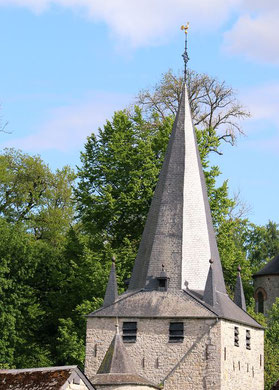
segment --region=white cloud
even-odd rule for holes
[[[180,25],[185,23],[189,20],[193,29],[200,32],[217,31],[233,15],[238,15],[238,19],[230,31],[225,32],[224,47],[230,53],[244,56],[249,59],[279,64],[279,44],[277,26],[279,15],[278,0],[210,0],[124,0],[0,0],[0,5],[26,7],[36,13],[45,11],[53,5],[69,8],[75,11],[82,11],[83,15],[91,20],[105,23],[117,42],[134,47],[154,45],[166,42],[176,34]]]
[[[278,114],[279,100],[279,81],[274,82],[247,89],[241,93],[241,100],[244,101],[250,110],[252,115],[252,119],[257,120],[267,120],[272,122],[278,126],[279,131],[279,118]]]
[[[243,101],[249,109],[252,115],[250,120],[247,123],[246,130],[248,130],[248,134],[247,145],[261,149],[268,150],[274,152],[278,155],[279,151],[279,118],[278,114],[279,100],[279,82],[265,84],[242,91],[241,96],[241,101]],[[257,137],[251,133],[257,133]]]
[[[226,50],[233,54],[240,54],[247,58],[247,59],[276,64],[279,64],[279,48],[278,31],[279,9],[275,10],[277,11],[261,14],[257,16],[252,16],[248,14],[241,16],[231,30],[225,33],[224,43]]]
[[[185,24],[189,20],[193,28],[200,31],[216,30],[225,22],[232,8],[237,6],[241,0],[195,0],[125,0],[0,0],[0,5],[12,5],[26,7],[35,12],[41,12],[54,4],[74,9],[84,9],[88,17],[94,20],[106,23],[111,31],[117,39],[124,41],[132,46],[142,46],[155,44],[167,40],[170,35],[173,36],[176,32],[181,24]]]
[[[238,18],[232,29],[224,34],[224,49],[232,54],[241,55],[250,60],[255,60],[258,62],[269,63],[279,65],[279,48],[278,31],[279,9],[278,0],[270,0],[266,1],[260,0],[242,0],[242,3],[240,7],[240,13]]]
[[[119,109],[123,109],[130,99],[129,95],[102,93],[98,93],[83,103],[54,109],[50,114],[48,119],[42,124],[38,126],[38,131],[30,135],[24,137],[12,139],[8,142],[1,144],[1,148],[8,147],[14,147],[29,152],[41,152],[47,150],[55,150],[63,152],[70,151],[80,147],[85,141],[87,136],[94,132],[105,123],[106,119],[110,119],[114,111]]]

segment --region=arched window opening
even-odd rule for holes
[[[258,313],[264,313],[264,297],[262,292],[260,290],[257,295],[258,309]]]

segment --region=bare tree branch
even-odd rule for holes
[[[239,102],[236,97],[236,92],[224,82],[220,82],[216,79],[204,74],[199,74],[193,71],[189,70],[187,74],[188,82],[187,81],[190,105],[192,113],[194,126],[201,130],[212,129],[216,130],[220,140],[234,145],[237,137],[241,134],[244,134],[240,122],[251,115]],[[176,114],[182,91],[183,82],[183,78],[177,76],[170,70],[163,75],[161,81],[151,90],[144,90],[140,92],[136,99],[137,104],[142,108],[144,112],[148,115],[155,111],[163,119],[167,116]]]

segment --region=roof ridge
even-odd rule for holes
[[[143,290],[145,289],[139,289],[137,290],[131,291],[127,291],[123,293],[119,296],[118,297],[113,303],[107,306],[106,307],[102,306],[89,314],[84,317],[89,317],[101,311],[105,308],[107,308],[113,306],[118,303],[128,298],[129,297],[134,295]],[[124,297],[122,296],[125,295]]]

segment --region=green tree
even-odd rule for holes
[[[276,300],[268,314],[267,321],[267,328],[265,334],[265,389],[270,390],[272,386],[279,378],[279,316],[279,298],[276,298]]]
[[[250,230],[247,236],[247,243],[246,248],[247,252],[247,256],[250,260],[253,272],[254,273],[263,267],[266,263],[279,254],[279,225],[274,222],[270,221],[264,226],[258,226],[254,224],[251,224]]]
[[[0,215],[11,223],[23,222],[27,230],[32,232],[37,239],[50,239],[56,242],[63,237],[73,219],[73,208],[71,199],[72,193],[72,185],[75,177],[73,171],[67,166],[53,173],[39,156],[31,156],[20,151],[12,149],[6,149],[0,156]]]
[[[27,234],[19,224],[15,225],[9,224],[0,217],[0,233],[1,237],[0,246],[0,316],[0,326],[1,330],[0,347],[0,365],[3,367],[18,367],[51,364],[49,352],[45,346],[38,341],[40,334],[41,319],[45,313],[37,297],[36,292],[32,283],[36,270],[36,266],[38,261],[34,238]]]

